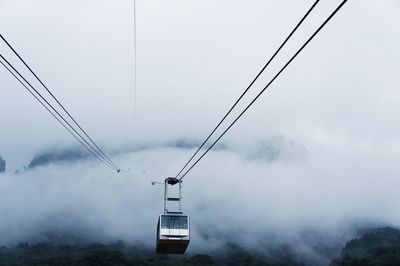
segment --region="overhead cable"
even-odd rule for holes
[[[95,157],[101,162],[105,164],[106,166],[111,168],[111,169],[115,170],[115,168],[110,165],[86,146],[86,144],[82,142],[82,140],[77,136],[61,121],[59,117],[57,117],[55,113],[39,98],[23,83],[23,81],[16,76],[9,67],[7,67],[0,59],[0,62],[7,71],[25,88],[42,106],[60,123],[73,137],[77,139],[80,144],[84,147]]]
[[[134,49],[133,54],[134,52],[134,139],[135,145],[137,145],[138,139],[138,111],[137,90],[137,29],[136,25],[137,21],[136,16],[136,0],[133,0],[133,27]]]
[[[13,47],[0,33],[0,37],[13,52],[28,69],[46,90],[62,109],[69,117],[74,123],[88,139],[94,147],[94,148],[97,152],[101,154],[101,156],[119,172],[120,168],[108,157],[86,132],[70,113],[66,109],[63,105],[57,98],[48,88],[25,61]]]
[[[95,154],[97,155],[94,157],[98,157],[102,159],[110,167],[118,172],[121,170],[112,164],[107,161],[102,155],[102,154],[97,151],[77,130],[53,107],[43,96],[29,81],[27,81],[25,77],[2,55],[0,53],[0,58],[27,84],[41,99],[49,107],[50,107],[53,112],[58,115],[58,117],[62,119],[66,125],[68,125],[70,129],[71,129],[79,136],[82,141],[86,143],[85,148],[87,148],[87,146],[91,148],[93,152],[90,152],[94,155]],[[10,71],[8,67],[7,69]]]
[[[257,95],[237,117],[209,147],[191,166],[178,180],[182,180],[197,164],[213,147],[230,129],[241,117],[253,104],[266,90],[276,79],[287,67],[301,52],[311,41],[321,30],[335,15],[343,6],[348,0],[341,1],[341,3],[321,25],[311,36],[301,47],[291,58],[280,70],[270,81]]]
[[[285,45],[292,36],[297,30],[303,22],[313,10],[320,0],[316,0],[306,13],[290,33],[283,42],[264,66],[251,82],[248,86],[223,117],[211,132],[186,163],[174,178],[178,178],[179,176],[194,158],[208,141],[236,106],[242,99],[252,86],[257,80]]]

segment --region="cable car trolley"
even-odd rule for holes
[[[164,214],[159,216],[157,227],[157,235],[156,252],[159,254],[184,254],[188,246],[190,239],[190,220],[189,216],[183,214],[182,209],[182,181],[177,178],[169,177],[165,179],[164,200]],[[175,197],[171,197],[170,195],[172,191],[168,192],[170,187],[170,190],[175,189]],[[178,184],[177,189],[172,186]]]

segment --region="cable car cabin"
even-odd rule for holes
[[[164,214],[159,216],[157,227],[157,231],[156,252],[159,254],[184,254],[190,242],[190,221],[189,216],[183,215],[182,208],[182,181],[176,178],[170,177],[165,179],[164,202]],[[168,187],[172,187],[178,183],[177,189],[175,197],[170,197],[168,194]],[[175,209],[171,205],[175,204]],[[171,208],[176,210],[171,212]]]
[[[160,254],[184,254],[189,243],[190,239],[190,235],[189,224],[190,224],[189,217],[185,215],[179,215],[163,214],[165,215],[160,215],[157,227],[157,243],[156,252]]]

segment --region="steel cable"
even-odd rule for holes
[[[24,76],[2,55],[0,53],[0,58],[2,58],[5,63],[21,78],[22,78],[29,87],[34,90],[36,94],[56,113],[70,128],[71,129],[91,148],[95,154],[103,159],[109,165],[115,170],[119,173],[120,169],[107,161],[85,138],[61,115],[41,94],[30,82],[26,80]]]
[[[96,149],[98,153],[100,153],[102,157],[110,163],[119,172],[120,168],[107,156],[86,132],[81,126],[74,118],[66,109],[61,103],[42,81],[19,54],[7,40],[0,34],[0,37],[13,52],[28,69],[40,83],[46,90],[57,103],[78,127],[89,140]]]
[[[343,6],[348,0],[341,1],[341,3],[321,25],[311,36],[301,47],[291,58],[280,70],[262,90],[257,95],[237,117],[225,130],[211,145],[192,165],[178,180],[182,180],[197,164],[212,148],[226,133],[240,118],[253,104],[266,90],[276,79],[287,67],[300,53],[311,41],[320,31],[335,15]]]
[[[199,152],[211,137],[225,120],[232,111],[236,106],[242,99],[252,86],[254,84],[264,71],[270,64],[277,55],[300,26],[312,11],[318,3],[321,0],[318,0],[314,2],[314,3],[294,28],[286,38],[276,51],[264,66],[244,91],[219,122],[191,157],[181,169],[175,177],[176,179],[180,175],[189,164]]]
[[[111,169],[115,170],[115,168],[114,168],[97,155],[91,150],[74,134],[49,108],[20,80],[0,59],[0,62],[11,75],[28,91],[44,108],[61,124],[68,132],[82,144],[87,150],[101,162],[105,164],[106,166],[111,168]]]

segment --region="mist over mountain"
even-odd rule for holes
[[[359,229],[398,224],[398,216],[389,210],[395,207],[399,195],[390,193],[392,185],[399,181],[392,167],[382,168],[372,162],[380,160],[380,155],[366,156],[361,153],[326,153],[326,147],[310,143],[302,143],[282,135],[275,135],[245,143],[225,142],[222,148],[211,151],[208,156],[184,181],[184,212],[191,216],[191,242],[187,251],[188,256],[207,254],[214,257],[223,254],[242,252],[260,258],[283,260],[310,265],[328,265],[332,259],[338,258],[346,242],[359,235]],[[4,214],[0,222],[0,245],[13,246],[19,243],[51,243],[55,245],[76,245],[98,242],[107,244],[123,240],[127,245],[140,246],[148,250],[154,250],[157,219],[162,210],[163,186],[153,186],[143,173],[145,171],[150,179],[161,181],[168,175],[173,175],[196,149],[196,145],[182,145],[179,140],[139,149],[112,151],[112,158],[122,169],[132,169],[118,174],[101,165],[94,159],[69,148],[40,153],[32,160],[36,166],[22,172],[17,176],[5,173],[0,180],[0,213]],[[371,162],[355,169],[349,157]],[[340,162],[341,168],[325,168],[332,162]],[[371,197],[377,188],[388,192]],[[386,158],[386,165],[393,165],[395,158]],[[382,182],[381,175],[392,182]],[[360,183],[365,185],[360,189]]]
[[[370,228],[358,237],[346,243],[346,244],[342,251],[340,258],[334,259],[330,265],[333,266],[355,266],[359,265],[368,266],[373,266],[377,265],[384,266],[391,266],[400,265],[400,230],[397,228],[386,227],[384,228]]]
[[[49,151],[36,155],[30,162],[27,168],[30,169],[40,166],[44,166],[49,164],[52,163],[75,162],[75,161],[85,159],[89,157],[89,156],[88,152],[84,151],[80,148],[68,148],[70,149],[66,149]]]
[[[287,139],[282,135],[277,135],[268,138],[255,140],[251,142],[244,142],[239,145],[232,143],[220,143],[214,146],[212,150],[228,150],[242,156],[248,160],[258,160],[267,162],[280,159],[281,160],[307,160],[308,152],[305,147]],[[95,160],[95,158],[86,150],[80,147],[68,147],[70,148],[59,149],[49,149],[34,156],[29,163],[27,169],[32,169],[39,166],[43,166],[56,163],[71,163],[86,159],[91,160]],[[112,154],[116,155],[126,153],[167,148],[172,148],[186,150],[191,150],[196,149],[202,144],[199,141],[186,139],[179,139],[155,145],[144,145],[138,148],[128,147],[118,150],[113,150]]]
[[[230,147],[239,154],[241,154],[249,160],[258,160],[267,163],[275,160],[286,161],[307,161],[309,155],[307,148],[303,145],[291,140],[288,140],[285,136],[281,135],[277,135],[266,138],[260,139],[256,139],[250,142],[248,141],[244,141],[239,145],[235,144]]]

